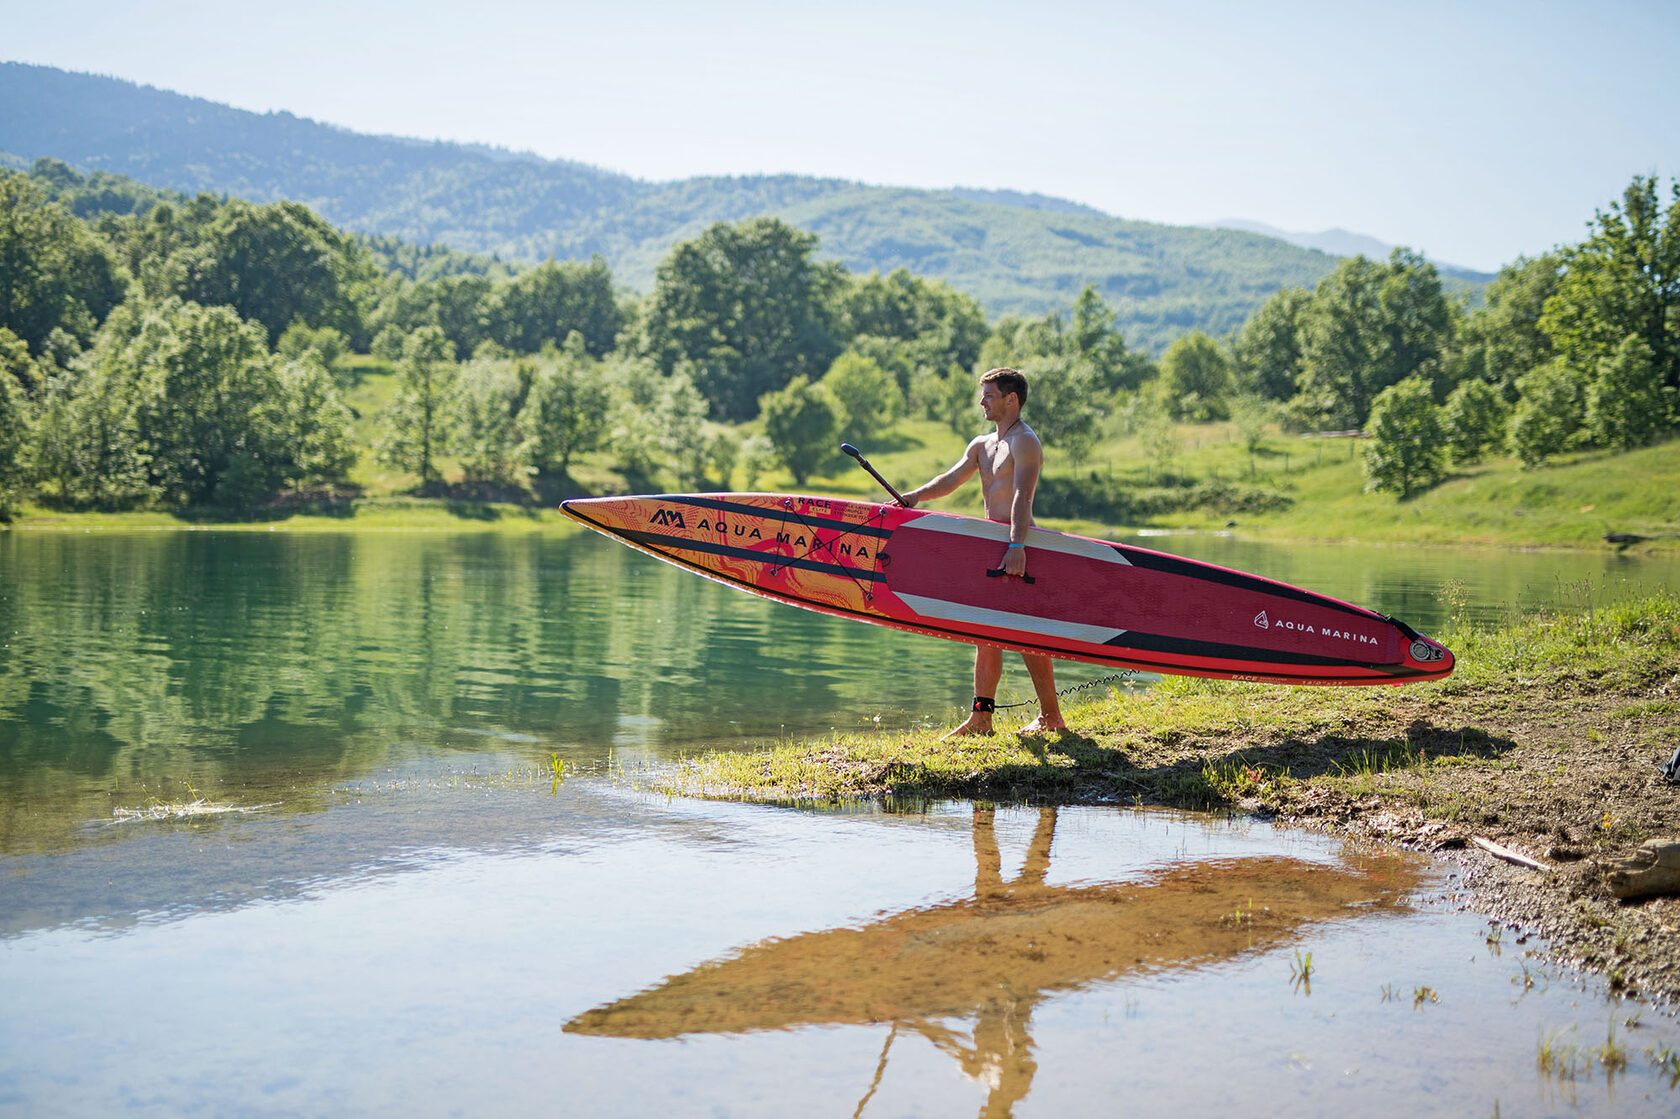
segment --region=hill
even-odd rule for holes
[[[621,284],[645,291],[668,247],[718,221],[774,214],[819,234],[823,252],[862,272],[906,267],[974,294],[991,314],[1062,311],[1086,284],[1094,284],[1113,307],[1131,344],[1156,352],[1189,328],[1226,334],[1280,286],[1313,284],[1336,265],[1336,257],[1257,233],[1169,226],[1118,218],[1063,200],[1009,191],[905,189],[796,175],[695,178],[655,184],[576,162],[479,146],[360,134],[283,113],[254,113],[121,80],[17,63],[0,64],[0,149],[26,162],[48,155],[83,169],[112,171],[161,188],[239,196],[260,202],[295,198],[346,229],[518,259],[605,257]]]
[[[1339,256],[1363,255],[1375,259],[1386,259],[1394,247],[1371,236],[1337,228],[1314,232],[1289,232],[1260,222],[1237,218],[1226,218],[1207,224],[1205,228],[1236,230],[1284,240],[1301,247],[1320,251]],[[1480,287],[1494,280],[1493,274],[1435,261],[1436,268],[1444,280],[1455,281],[1450,287]]]

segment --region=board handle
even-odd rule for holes
[[[1003,567],[992,569],[986,569],[986,577],[1005,577],[1008,573]],[[1034,577],[1030,575],[1024,575],[1020,577],[1026,584],[1034,584],[1036,581]]]

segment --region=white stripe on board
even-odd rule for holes
[[[923,529],[970,537],[1007,545],[1009,534],[1009,525],[974,517],[931,513],[904,524],[903,530]],[[1129,566],[1129,562],[1116,547],[1102,542],[1041,529],[1029,529],[1028,547],[1059,552]]]
[[[912,594],[897,594],[898,598],[923,617],[977,624],[995,628],[1020,630],[1028,633],[1055,636],[1100,645],[1124,633],[1125,629],[1067,621],[980,607]]]

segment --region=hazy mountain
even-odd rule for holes
[[[1257,231],[1179,227],[1115,218],[1078,203],[1022,192],[971,189],[919,190],[793,175],[697,178],[653,183],[581,163],[480,146],[361,134],[279,112],[259,114],[116,79],[16,63],[0,63],[0,149],[28,162],[47,155],[82,169],[114,171],[153,186],[270,201],[285,197],[306,203],[341,228],[517,258],[605,256],[621,284],[645,291],[669,246],[717,222],[773,214],[820,235],[822,252],[859,272],[905,267],[970,292],[993,314],[1065,310],[1085,285],[1096,284],[1132,342],[1155,352],[1194,327],[1219,335],[1234,329],[1279,286],[1311,285],[1336,265],[1334,256]]]
[[[1370,236],[1337,228],[1314,233],[1285,231],[1263,223],[1239,218],[1228,218],[1205,224],[1203,228],[1236,230],[1284,240],[1296,245],[1338,256],[1364,255],[1374,259],[1386,259],[1395,247]],[[1475,284],[1484,284],[1494,279],[1494,275],[1434,260],[1437,270],[1441,275]]]

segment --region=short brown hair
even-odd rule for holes
[[[1018,369],[1007,367],[992,368],[980,377],[980,384],[995,383],[1001,393],[1006,395],[1012,393],[1016,394],[1022,410],[1026,406],[1028,394],[1028,384],[1025,375]]]

